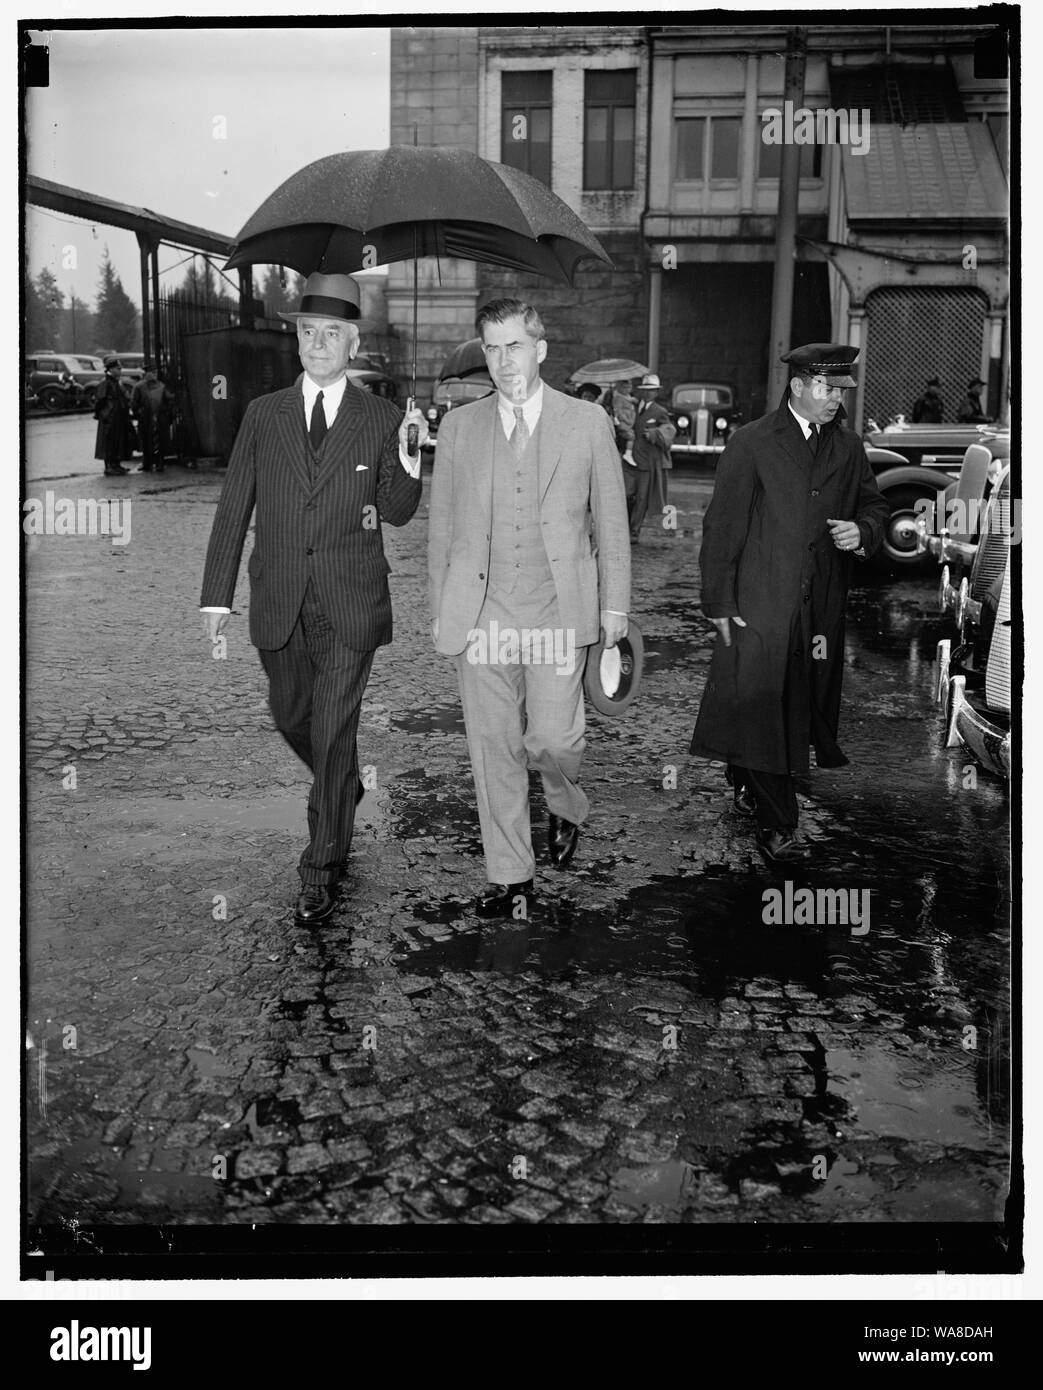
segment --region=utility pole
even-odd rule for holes
[[[796,236],[800,183],[800,168],[802,148],[790,139],[783,144],[778,198],[766,406],[769,411],[777,406],[789,378],[789,368],[778,359],[791,348],[792,310],[795,275]],[[807,27],[796,26],[789,29],[787,39],[783,112],[783,129],[792,132],[792,122],[785,119],[789,112],[795,113],[804,103]]]
[[[70,292],[71,337],[72,341],[71,351],[75,354],[77,350],[76,331],[76,298],[75,289],[73,285]]]

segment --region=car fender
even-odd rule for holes
[[[890,490],[911,485],[924,486],[931,494],[943,492],[952,484],[953,480],[949,475],[914,466],[907,465],[888,469],[876,475],[876,483],[881,492],[885,494]]]

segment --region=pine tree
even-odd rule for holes
[[[26,277],[26,347],[29,352],[44,351],[59,351],[62,339],[61,332],[63,315],[64,297],[52,272],[46,267],[39,272],[34,282]]]
[[[125,291],[120,280],[113,267],[106,246],[104,252],[96,304],[94,336],[100,350],[104,351],[139,350],[141,345],[141,328],[138,310]]]

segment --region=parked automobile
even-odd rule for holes
[[[1020,519],[1017,500],[1010,496],[1010,472],[1008,467],[1001,474],[983,515],[973,562],[958,591],[955,612],[960,637],[955,648],[949,638],[939,641],[936,656],[936,697],[943,709],[946,746],[965,745],[984,767],[1001,777],[1009,778],[1011,765],[1011,662],[1012,640],[1010,587],[1012,545],[1020,541]]]
[[[968,446],[957,479],[946,487],[944,492],[920,499],[917,521],[917,546],[920,553],[941,565],[940,602],[942,612],[955,611],[956,595],[961,581],[968,575],[976,553],[989,498],[1004,469],[1009,466],[1011,443],[1009,434],[994,434]]]
[[[24,376],[26,385],[36,396],[38,405],[44,409],[54,413],[83,407],[88,403],[85,389],[72,377],[62,358],[52,354],[26,358],[24,365]]]
[[[438,382],[433,391],[431,404],[426,412],[428,427],[428,437],[424,447],[432,449],[436,447],[438,427],[444,415],[450,409],[482,399],[492,393],[496,389],[487,373],[473,373],[465,377],[450,377]]]
[[[723,450],[732,433],[743,421],[735,402],[735,389],[730,383],[699,381],[678,384],[673,387],[668,408],[677,430],[671,453],[686,456],[717,457]]]
[[[35,354],[36,362],[41,363],[48,362],[54,365],[58,371],[63,370],[84,389],[83,405],[93,406],[96,390],[104,375],[104,367],[100,359],[90,355],[50,353]]]
[[[892,510],[876,563],[887,568],[926,571],[932,566],[932,556],[918,544],[918,522],[928,502],[940,503],[947,489],[957,480],[969,446],[977,442],[992,449],[994,440],[1009,440],[1009,436],[989,426],[957,425],[905,425],[902,421],[882,431],[871,423],[864,440],[866,452],[880,488]],[[1002,442],[996,445],[997,450],[1005,447]]]
[[[394,402],[398,393],[397,383],[385,372],[377,369],[353,366],[348,369],[346,374],[350,383],[357,387]]]

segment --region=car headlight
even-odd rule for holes
[[[684,415],[680,415],[677,419],[677,426],[681,429],[686,429],[690,423],[688,417]]]
[[[727,428],[728,422],[726,418],[720,415],[715,421],[715,427],[718,431],[722,431]]]

